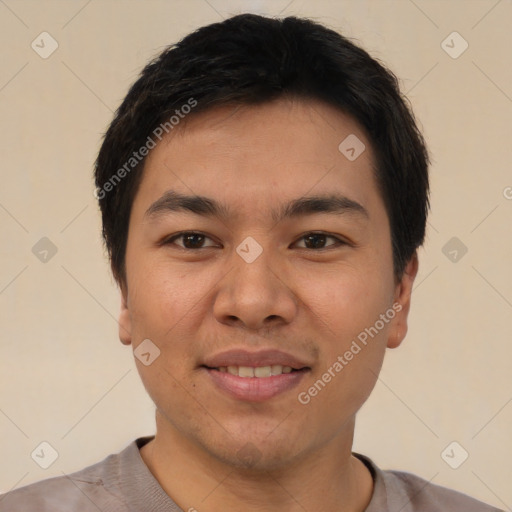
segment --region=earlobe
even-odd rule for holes
[[[121,308],[119,316],[119,320],[118,324],[119,330],[119,338],[122,343],[126,345],[130,345],[132,340],[131,333],[131,320],[130,313],[128,305],[128,297],[126,287],[122,285],[121,290]]]
[[[387,344],[387,348],[396,348],[401,344],[407,333],[408,327],[407,321],[410,308],[413,284],[417,274],[419,263],[416,251],[409,261],[399,282],[396,287],[394,302],[397,305],[396,310],[400,309],[394,319],[394,324],[390,331]]]
[[[400,327],[393,329],[388,339],[387,348],[397,348],[402,342],[407,332],[407,326],[406,324],[404,329],[403,325],[400,329]]]

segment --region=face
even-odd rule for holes
[[[405,335],[411,287],[417,270],[416,257],[411,260],[400,283],[394,279],[390,229],[387,215],[373,175],[374,158],[369,140],[355,121],[321,102],[280,100],[260,107],[220,107],[187,119],[187,125],[170,133],[148,156],[141,184],[132,207],[126,251],[126,277],[120,321],[120,340],[147,355],[136,361],[143,383],[157,407],[158,435],[180,438],[204,454],[236,466],[278,467],[352,437],[354,416],[369,395],[377,379],[386,347],[397,346]],[[355,159],[361,144],[342,153],[338,146],[351,134],[364,144],[365,150]]]

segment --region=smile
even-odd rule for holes
[[[237,400],[253,402],[263,402],[291,390],[299,385],[306,373],[310,371],[310,368],[294,369],[288,366],[273,365],[260,367],[233,366],[214,368],[202,367],[214,388],[226,395]]]
[[[250,378],[254,377],[259,378],[267,378],[273,376],[290,373],[294,371],[290,366],[274,365],[269,366],[252,367],[246,366],[224,366],[216,368],[219,372],[226,373],[245,378]]]

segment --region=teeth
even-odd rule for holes
[[[238,369],[238,375],[241,377],[254,377],[254,368],[250,367],[248,367],[240,366]]]
[[[218,371],[245,378],[255,377],[260,378],[264,378],[277,375],[286,374],[292,372],[292,368],[290,366],[274,365],[269,366],[259,367],[234,366],[222,367],[217,368]]]
[[[283,374],[283,366],[281,365],[272,365],[271,368],[271,374],[274,375],[280,375],[282,372]]]
[[[264,367],[258,367],[254,368],[254,376],[257,377],[270,377],[271,375],[271,368],[270,366],[266,366]]]

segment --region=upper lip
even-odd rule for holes
[[[261,367],[274,365],[289,366],[293,369],[309,368],[309,365],[297,357],[283,351],[274,349],[261,350],[252,352],[244,349],[231,349],[215,355],[205,358],[202,365],[213,368],[233,366]]]

